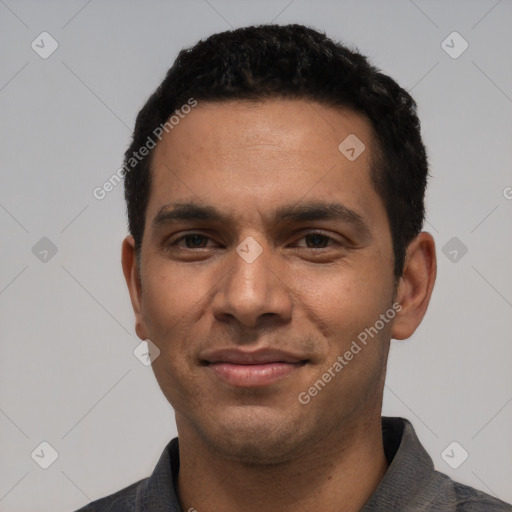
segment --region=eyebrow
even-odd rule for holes
[[[225,216],[222,214],[214,207],[201,205],[193,202],[186,202],[184,203],[170,203],[163,206],[159,211],[153,220],[152,224],[155,229],[174,222],[185,221],[204,221],[221,222],[225,220]]]
[[[277,225],[281,223],[294,222],[298,223],[321,220],[330,220],[342,222],[351,225],[364,236],[369,236],[371,232],[368,224],[362,215],[340,203],[332,202],[319,202],[300,202],[280,207],[274,212],[272,224]],[[207,221],[228,224],[230,220],[229,216],[224,214],[215,207],[207,205],[201,205],[194,202],[185,202],[183,203],[170,203],[163,206],[154,218],[152,224],[154,229],[176,222],[185,221]]]

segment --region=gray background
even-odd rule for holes
[[[134,332],[132,312],[120,265],[120,247],[127,230],[121,184],[99,201],[91,193],[118,170],[139,108],[161,80],[179,50],[212,33],[246,24],[304,22],[355,46],[410,91],[417,100],[432,171],[428,200],[428,228],[438,243],[439,274],[430,309],[421,327],[409,341],[393,341],[383,413],[409,417],[438,468],[454,478],[512,502],[512,271],[512,174],[511,170],[512,112],[512,1],[450,1],[240,1],[214,0],[125,2],[0,0],[0,46],[1,169],[0,210],[2,261],[0,268],[1,347],[0,370],[0,511],[69,511],[149,474],[168,440],[175,435],[173,412],[161,394],[152,373],[132,355],[139,341]],[[470,454],[458,469],[450,468],[440,454],[455,440]],[[30,455],[45,440],[60,454],[48,469],[42,469]],[[469,48],[454,60],[440,44],[455,30],[469,43]],[[50,48],[38,35],[47,30],[60,46],[45,60],[31,48],[32,41]],[[48,244],[46,237],[58,248],[56,254],[42,252]],[[461,49],[461,40],[447,39],[454,52]],[[39,463],[50,456],[48,449],[39,448]],[[462,452],[457,448],[449,453],[456,462]]]

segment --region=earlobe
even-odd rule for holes
[[[135,330],[138,337],[143,340],[148,338],[146,329],[142,314],[142,288],[137,266],[135,246],[135,242],[132,236],[128,235],[123,241],[122,246],[122,264],[123,272],[130,296],[132,306],[135,316]]]
[[[409,245],[407,249],[403,273],[399,281],[396,296],[396,302],[400,303],[402,307],[395,320],[392,331],[392,338],[399,339],[405,339],[410,337],[420,324],[426,312],[431,296],[436,276],[437,267],[436,263],[435,244],[433,237],[428,232],[421,232]]]

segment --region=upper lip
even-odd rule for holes
[[[280,362],[289,363],[303,363],[307,359],[281,350],[266,348],[253,351],[249,351],[237,349],[226,349],[213,351],[203,355],[200,359],[206,363],[226,363],[244,365],[274,363]]]

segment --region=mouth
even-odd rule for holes
[[[260,387],[269,385],[291,375],[307,363],[307,360],[286,352],[275,350],[265,349],[252,352],[231,349],[214,352],[205,356],[201,361],[203,365],[213,372],[214,376],[227,384],[238,387]]]

